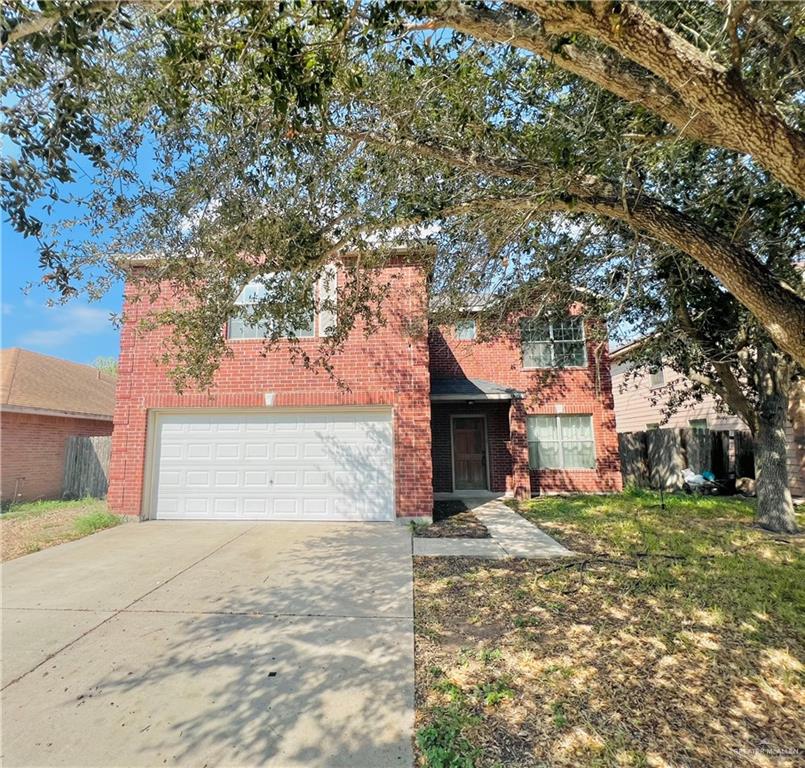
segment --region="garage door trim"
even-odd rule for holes
[[[298,413],[302,414],[355,412],[363,414],[376,413],[388,417],[391,428],[391,490],[392,510],[395,520],[397,503],[396,488],[396,430],[394,410],[392,406],[335,406],[250,408],[236,407],[232,408],[220,407],[162,408],[148,409],[147,414],[146,452],[144,466],[141,520],[156,520],[156,497],[158,489],[157,445],[161,417],[181,415],[193,416],[238,415],[249,416],[270,415],[276,413]]]

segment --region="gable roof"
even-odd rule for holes
[[[76,417],[83,416],[111,420],[114,411],[115,389],[116,378],[91,366],[76,363],[18,348],[0,349],[0,409],[12,411],[45,412]]]

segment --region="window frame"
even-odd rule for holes
[[[226,322],[226,341],[238,342],[263,341],[271,337],[269,335],[251,336],[232,336],[232,325],[234,320],[240,320],[244,326],[255,327],[242,319],[229,316]],[[313,304],[311,315],[310,333],[300,334],[297,333],[294,338],[299,341],[316,338],[318,329],[318,313],[315,306],[316,290],[315,286],[312,286]],[[243,286],[238,297],[256,280],[251,280]],[[252,306],[257,302],[251,302],[243,301],[237,306]],[[282,336],[281,339],[290,339],[293,337],[287,336]]]
[[[520,346],[522,370],[529,370],[573,369],[578,370],[589,368],[589,360],[584,319],[579,316],[569,315],[560,319],[549,319],[542,321],[548,327],[548,338],[540,341],[525,341],[523,333],[523,323],[538,320],[538,318],[522,318],[520,326]],[[556,344],[580,343],[583,355],[583,363],[570,365],[556,365]],[[525,344],[547,344],[550,351],[550,365],[526,365]],[[563,322],[567,320],[578,322],[581,332],[581,339],[563,339],[555,340],[554,324]]]
[[[699,418],[695,419],[690,419],[688,422],[688,428],[693,431],[709,431],[709,426],[707,418]]]
[[[649,372],[649,384],[651,389],[655,389],[661,387],[665,385],[664,369],[660,368],[655,372]]]
[[[597,444],[593,417],[591,413],[563,413],[561,414],[528,414],[526,424],[526,434],[529,451],[529,470],[534,471],[597,471]],[[591,443],[592,449],[592,465],[581,467],[565,467],[565,442],[562,430],[562,418],[585,417],[589,420],[591,440],[568,440],[569,443]],[[558,447],[559,462],[562,466],[541,466],[532,464],[531,455],[531,447],[533,443],[538,448],[539,442],[530,440],[529,435],[528,420],[537,418],[552,419],[555,424],[555,433],[558,439],[549,442]]]
[[[458,341],[475,341],[477,337],[477,319],[471,316],[471,317],[462,318],[454,323],[453,330],[454,338]],[[462,336],[459,331],[459,327],[462,323],[467,324],[472,324],[471,336]]]

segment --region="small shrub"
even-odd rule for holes
[[[473,746],[463,733],[463,729],[479,722],[477,718],[456,707],[434,709],[432,722],[418,731],[416,741],[428,768],[474,768],[481,751],[477,747]]]

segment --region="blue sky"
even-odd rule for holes
[[[2,254],[2,313],[0,317],[0,333],[3,347],[19,347],[82,363],[92,363],[98,356],[117,357],[119,350],[119,333],[110,319],[111,314],[120,313],[122,304],[122,285],[116,285],[102,300],[91,302],[82,297],[70,300],[67,304],[47,307],[48,299],[57,298],[50,290],[37,284],[41,276],[35,240],[24,238],[15,232],[7,222],[3,220],[0,247]],[[66,214],[55,209],[53,220],[62,219]],[[22,290],[29,282],[35,284],[27,293]]]

